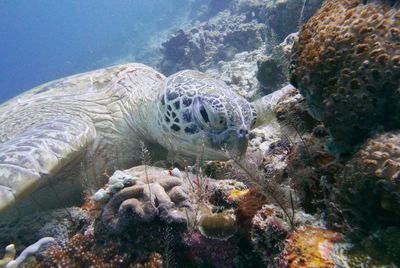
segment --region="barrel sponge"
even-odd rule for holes
[[[386,226],[400,226],[400,131],[382,134],[367,141],[346,165],[341,176],[336,183],[336,193],[335,198],[349,218],[350,222],[354,223],[362,227]]]
[[[373,133],[382,130],[400,129],[400,4],[392,1],[327,0],[323,6],[303,27],[293,48],[291,71],[291,81],[305,97],[309,108],[314,116],[319,120],[323,121],[328,128],[333,139],[333,144],[338,153],[350,152],[355,146],[360,144]]]

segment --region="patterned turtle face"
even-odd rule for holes
[[[160,100],[158,106],[158,123],[163,137],[177,145],[180,151],[190,155],[198,154],[200,144],[205,157],[209,159],[219,159],[229,157],[236,157],[241,155],[246,151],[247,147],[250,129],[255,122],[256,118],[256,114],[254,109],[250,103],[230,89],[226,84],[217,80],[211,78],[202,73],[194,71],[182,71],[168,78],[165,82],[164,87],[164,91],[160,96]],[[169,144],[164,144],[167,148]]]

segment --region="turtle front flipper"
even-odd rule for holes
[[[277,104],[282,97],[292,91],[296,89],[290,84],[278,90],[273,92],[259,99],[258,99],[252,103],[255,108],[257,114],[257,118],[256,122],[254,126],[255,127],[269,123],[275,120],[276,118],[274,110]]]
[[[36,190],[47,183],[59,170],[83,153],[92,142],[96,135],[96,131],[92,123],[79,118],[63,117],[56,117],[34,125],[24,131],[14,138],[10,140],[0,144],[0,213],[11,207],[18,201],[28,196]]]

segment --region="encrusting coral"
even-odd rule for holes
[[[239,230],[243,236],[250,240],[251,222],[253,218],[256,214],[262,207],[267,201],[266,197],[260,192],[260,189],[252,189],[244,196],[243,196],[238,204],[238,208],[235,212]]]
[[[262,206],[262,207],[253,218],[251,224],[251,241],[255,251],[261,256],[265,265],[269,267],[277,267],[278,265],[279,256],[283,251],[286,238],[293,232],[293,228],[302,228],[302,226],[310,226],[319,225],[320,223],[318,219],[300,210],[294,209],[292,211],[293,222],[292,223],[282,209],[275,205],[267,204]]]
[[[263,260],[266,265],[276,265],[276,258],[280,253],[283,249],[284,242],[290,230],[289,224],[283,220],[284,214],[281,209],[273,205],[264,205],[261,210],[259,210],[252,220],[251,237],[252,245],[254,246],[254,250],[261,255]]]
[[[307,226],[292,233],[285,242],[285,247],[284,252],[280,257],[280,267],[301,268],[311,268],[315,267],[324,268],[331,268],[335,267],[335,262],[333,258],[334,242],[342,239],[342,235],[334,231],[310,226]]]
[[[187,235],[184,239],[186,244],[189,248],[189,253],[190,259],[193,264],[193,267],[216,267],[227,268],[234,267],[234,260],[238,253],[238,249],[233,241],[229,240],[210,239],[205,237],[198,232],[194,232]]]
[[[303,27],[293,48],[291,71],[291,81],[305,97],[309,108],[317,119],[323,121],[329,130],[334,142],[332,149],[339,153],[348,153],[356,146],[360,144],[373,133],[382,130],[392,130],[400,128],[400,96],[399,92],[400,76],[400,4],[392,1],[328,0],[323,6]]]

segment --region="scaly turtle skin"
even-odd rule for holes
[[[40,207],[50,208],[74,202],[81,197],[82,189],[98,180],[104,171],[116,168],[124,168],[140,163],[142,141],[154,156],[164,157],[163,152],[167,152],[185,157],[191,157],[201,154],[206,159],[225,159],[243,154],[246,150],[250,128],[255,122],[255,112],[250,103],[236,94],[225,84],[196,71],[182,71],[167,78],[151,68],[141,64],[125,64],[68,77],[39,86],[11,100],[0,106],[0,214],[17,203],[19,208],[31,208],[33,203]]]

